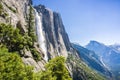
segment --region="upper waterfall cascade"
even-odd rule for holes
[[[48,60],[47,53],[46,43],[45,38],[43,31],[42,22],[42,16],[40,16],[38,12],[35,10],[35,20],[36,24],[35,22],[37,34],[38,40],[39,45],[42,50],[44,53],[44,59],[47,61]]]

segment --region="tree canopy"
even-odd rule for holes
[[[38,80],[35,76],[35,74],[32,70],[34,69],[32,67],[24,65],[20,57],[17,53],[12,53],[8,52],[8,50],[7,49],[3,47],[4,48],[0,48],[0,80]]]
[[[72,80],[70,77],[69,73],[65,65],[65,58],[61,56],[59,57],[57,57],[49,61],[46,65],[46,67],[45,65],[46,70],[42,72],[40,76],[40,80]]]

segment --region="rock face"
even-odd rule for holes
[[[120,69],[119,70],[120,66],[120,51],[115,48],[112,46],[107,46],[103,44],[96,41],[91,41],[86,47],[86,48],[95,52],[96,54],[97,52],[97,55],[101,57],[102,61],[111,69],[111,72],[112,70],[115,76],[119,76],[120,74],[119,75]],[[119,80],[119,78],[116,78],[116,80]]]
[[[22,28],[20,29],[24,29],[22,30],[26,31],[26,28],[25,27],[27,23],[26,22],[26,18],[29,11],[28,12],[31,2],[31,0],[1,0],[1,4],[3,5],[3,13],[7,15],[2,15],[2,17],[0,17],[0,22],[3,23],[8,23],[16,27],[19,21],[19,23],[20,23]]]
[[[56,57],[54,56],[57,56],[61,55],[67,58],[68,54],[69,50],[70,52],[71,45],[69,41],[68,35],[67,34],[64,28],[64,26],[62,22],[61,18],[59,14],[55,12],[53,12],[50,10],[46,8],[42,5],[38,5],[40,6],[35,6],[36,12],[36,21],[37,23],[39,19],[40,24],[36,23],[37,31],[37,35],[39,35],[38,37],[39,45],[43,44],[41,45],[44,45],[40,47],[44,50],[45,56],[44,55],[45,59],[46,60]],[[46,50],[45,48],[46,46]],[[41,29],[43,30],[40,30]]]

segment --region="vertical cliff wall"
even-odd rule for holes
[[[46,8],[42,5],[38,5],[40,6],[35,6],[35,8],[37,12],[35,12],[36,14],[36,26],[37,30],[36,30],[37,32],[39,45],[41,46],[42,50],[44,50],[45,55],[44,56],[46,60],[54,57],[57,56],[61,55],[67,58],[68,54],[69,50],[70,52],[71,45],[67,34],[64,28],[64,26],[62,22],[61,18],[59,14],[55,12],[53,12],[49,9]],[[39,25],[38,23],[39,20]],[[47,49],[44,48],[46,47]],[[43,30],[40,30],[41,29]]]

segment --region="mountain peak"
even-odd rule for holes
[[[91,40],[86,46],[86,47],[89,46],[96,46],[96,47],[100,46],[104,46],[104,44],[97,41]]]
[[[91,40],[90,43],[99,43],[97,41],[93,40]]]
[[[104,44],[97,41],[93,40],[92,40],[91,39],[90,44]]]

